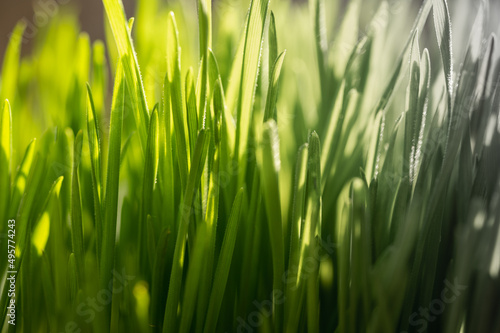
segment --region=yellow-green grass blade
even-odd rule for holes
[[[437,40],[440,50],[444,73],[446,80],[446,85],[448,93],[448,103],[449,101],[448,109],[451,110],[451,101],[453,94],[453,75],[452,42],[452,37],[450,16],[448,8],[448,4],[446,0],[433,0],[433,12],[434,24]]]
[[[185,189],[190,169],[190,162],[189,136],[186,115],[186,108],[182,92],[181,71],[181,55],[179,43],[179,36],[174,14],[171,12],[168,18],[167,61],[168,70],[167,75],[168,80],[165,85],[169,90],[165,95],[170,96],[173,125],[177,148],[177,154],[181,179],[182,189]]]
[[[82,131],[79,131],[74,142],[74,158],[72,172],[71,213],[71,233],[72,247],[75,258],[75,262],[77,273],[77,288],[83,288],[84,284],[83,277],[84,279],[84,245],[83,234],[82,211],[82,206],[80,189],[79,168],[81,160],[81,155],[83,140],[83,135]]]
[[[24,154],[22,161],[17,170],[17,172],[13,181],[10,204],[10,208],[8,210],[8,217],[13,218],[16,216],[21,199],[25,191],[29,175],[34,158],[35,154],[36,143],[36,139],[33,139],[29,144]]]
[[[149,218],[153,213],[153,192],[157,178],[159,149],[159,136],[158,107],[155,106],[151,115],[150,120],[149,130],[144,170],[143,179],[141,210],[141,217],[139,229],[139,240],[140,258],[141,266],[144,271],[149,271],[149,269],[145,269],[148,263],[148,258],[152,259],[150,263],[151,267],[153,258],[148,255],[147,249],[152,243],[148,238],[148,222]],[[151,229],[153,226],[151,222]]]
[[[205,324],[204,332],[214,332],[216,328],[217,323],[228,278],[235,245],[237,236],[238,225],[240,218],[241,209],[243,194],[243,188],[241,188],[235,198],[226,229],[218,262],[214,277],[212,289]]]
[[[120,169],[121,139],[123,118],[123,113],[125,106],[125,82],[124,71],[121,61],[118,67],[114,85],[113,99],[111,111],[109,148],[108,155],[108,163],[104,203],[103,238],[100,266],[100,287],[107,289],[112,279],[112,272],[114,265],[117,218]],[[101,326],[103,331],[107,331],[110,325],[111,305],[110,303],[103,308],[102,322]]]
[[[182,304],[180,324],[179,332],[184,333],[192,331],[193,324],[192,321],[198,299],[200,286],[203,286],[200,280],[204,266],[205,253],[207,249],[207,244],[210,240],[206,236],[208,225],[203,223],[198,230],[194,244],[194,249],[192,253],[190,253],[189,264],[186,279],[186,285],[184,289],[184,294],[182,300]]]
[[[132,40],[129,26],[126,20],[123,5],[121,0],[103,0],[104,7],[106,11],[107,17],[110,24],[118,51],[120,62],[122,62],[124,74],[130,98],[134,107],[133,112],[142,146],[143,152],[146,151],[147,137],[147,128],[149,121],[149,115],[144,88],[140,74],[139,66]]]
[[[189,141],[191,156],[189,157],[191,160],[193,154],[197,136],[198,130],[198,116],[195,85],[194,77],[194,73],[192,67],[190,67],[186,76],[185,85],[185,92],[187,107],[187,115],[188,125]]]
[[[300,238],[304,217],[305,204],[307,167],[308,157],[308,142],[299,148],[296,165],[294,182],[293,207],[290,237],[290,246],[288,270],[298,267],[299,262]],[[286,292],[287,302],[285,302],[285,316],[284,321],[287,329],[288,329],[290,321],[294,315],[291,310],[291,304],[295,304],[296,291],[297,281],[296,276],[287,276],[286,287]]]
[[[197,87],[197,107],[199,114],[199,122],[205,117],[205,115],[207,104],[207,93],[209,83],[208,68],[208,60],[210,49],[212,46],[212,0],[198,0],[198,13],[199,35],[199,45],[201,66],[200,69],[200,74]]]
[[[193,157],[193,167],[190,172],[183,199],[181,204],[179,218],[177,237],[175,245],[175,249],[173,259],[173,263],[170,278],[167,302],[165,310],[163,332],[171,332],[176,331],[178,327],[177,312],[182,282],[182,275],[184,266],[185,254],[185,242],[192,213],[192,206],[196,191],[200,183],[201,177],[204,167],[210,140],[210,132],[202,128],[199,133]]]
[[[245,31],[245,43],[243,57],[243,63],[241,75],[242,78],[239,95],[239,105],[237,110],[236,149],[235,157],[238,163],[239,170],[238,175],[238,186],[242,186],[245,180],[247,164],[247,148],[250,126],[252,122],[253,104],[261,55],[261,48],[264,28],[268,12],[268,8],[270,0],[251,0],[250,9]]]
[[[19,71],[19,61],[23,39],[23,35],[26,28],[26,24],[24,19],[17,24],[12,33],[9,41],[2,66],[0,85],[0,102],[2,102],[6,99],[8,99],[15,104],[17,94],[18,77]]]
[[[0,200],[0,218],[4,219],[6,216],[10,201],[11,186],[12,158],[12,115],[9,101],[5,100],[3,103],[0,115],[0,193],[2,193]],[[5,230],[5,225],[1,225],[0,230]]]
[[[277,102],[279,86],[279,82],[281,71],[286,53],[286,51],[283,51],[276,60],[273,66],[272,74],[270,77],[269,87],[266,104],[264,116],[264,122],[271,118],[277,121],[276,102]]]
[[[259,155],[260,161],[258,162],[261,176],[264,201],[265,205],[272,252],[273,272],[273,290],[284,292],[282,277],[285,269],[284,245],[282,221],[282,216],[280,200],[279,181],[278,177],[280,169],[279,142],[277,125],[274,120],[270,120],[264,124],[263,131],[263,137]],[[281,331],[283,316],[283,304],[278,304],[277,300],[273,298],[273,317],[276,331]]]
[[[100,258],[102,243],[102,237],[103,229],[102,225],[103,207],[103,199],[104,187],[102,186],[103,176],[102,178],[101,146],[100,129],[92,93],[90,86],[87,85],[87,129],[88,141],[91,163],[91,171],[94,209],[94,213],[96,234],[96,247],[98,262]]]

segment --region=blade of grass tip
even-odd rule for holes
[[[189,225],[190,217],[192,213],[192,205],[195,194],[200,182],[205,160],[207,155],[208,147],[210,140],[210,131],[203,129],[199,132],[193,156],[193,167],[190,172],[188,181],[182,201],[180,209],[177,237],[175,244],[172,269],[170,277],[168,296],[165,310],[163,332],[175,332],[177,328],[177,311],[182,281],[185,251],[185,241]]]
[[[194,249],[190,257],[188,270],[186,280],[186,285],[184,289],[184,295],[182,301],[181,319],[179,333],[186,333],[191,331],[193,315],[195,311],[198,291],[200,286],[200,276],[204,267],[205,252],[207,249],[207,242],[211,240],[206,238],[207,228],[207,224],[202,224],[198,230],[196,237]]]
[[[169,279],[169,275],[168,268],[172,265],[172,258],[168,256],[169,248],[173,248],[173,241],[171,231],[165,228],[160,235],[156,249],[152,278],[151,297],[151,325],[155,333],[161,331],[165,309],[165,305],[167,293],[167,285],[163,282]]]
[[[100,264],[100,288],[107,289],[112,278],[112,272],[114,265],[117,217],[120,168],[121,141],[123,113],[125,105],[125,84],[124,71],[122,65],[122,61],[120,61],[116,73],[111,111],[108,159],[108,166],[106,178],[103,230],[103,237],[102,250]],[[104,332],[108,331],[110,323],[111,305],[107,305],[104,309],[102,327]]]
[[[404,73],[409,65],[404,59],[408,49],[411,45],[415,31],[422,31],[431,9],[432,9],[433,0],[424,0],[424,1],[418,13],[411,30],[411,36],[407,41],[404,48],[397,61],[396,60],[397,65],[394,67],[394,71],[382,95],[375,108],[375,112],[385,112],[386,109],[393,95],[393,92],[398,88],[401,81],[401,73]]]
[[[306,290],[306,297],[307,319],[308,332],[319,332],[319,287],[318,283],[319,273],[319,261],[316,264],[314,269],[310,271],[304,267],[304,260],[320,260],[316,256],[316,234],[317,230],[321,230],[321,211],[322,207],[321,196],[321,154],[320,141],[316,132],[312,132],[309,138],[308,148],[307,177],[307,205],[306,218],[302,240],[302,259],[299,265],[299,280],[305,278],[307,283]]]
[[[446,84],[448,95],[448,109],[450,113],[452,106],[451,104],[453,93],[453,82],[452,37],[451,24],[447,0],[432,0],[433,6],[433,17],[437,40],[440,50],[444,73],[446,80]]]
[[[118,51],[120,60],[122,62],[124,74],[127,79],[126,82],[130,97],[134,106],[133,113],[144,153],[146,151],[147,139],[147,128],[149,121],[149,114],[144,87],[140,75],[140,71],[138,62],[132,41],[129,26],[126,20],[123,5],[121,0],[103,0],[104,7],[111,27]]]
[[[177,152],[181,181],[182,189],[185,189],[189,172],[191,167],[189,158],[190,152],[188,144],[189,140],[186,120],[184,116],[186,114],[185,109],[184,97],[182,95],[181,72],[181,55],[180,51],[178,31],[175,19],[175,15],[171,12],[168,18],[167,52],[167,76],[168,80],[166,84],[169,94],[171,100],[174,130],[177,148]]]
[[[250,4],[250,9],[245,31],[245,44],[244,48],[242,72],[241,77],[245,79],[241,83],[239,95],[239,105],[237,110],[236,151],[235,157],[239,166],[238,175],[238,187],[242,186],[246,177],[247,157],[247,147],[252,115],[257,78],[260,64],[262,40],[270,0],[252,0]]]
[[[102,173],[100,129],[95,106],[91,89],[89,85],[87,85],[87,123],[88,141],[91,163],[91,171],[93,195],[94,212],[96,235],[96,243],[97,259],[99,264],[102,244],[102,231],[103,198]]]
[[[292,221],[291,223],[290,248],[288,271],[289,271],[294,267],[298,267],[299,263],[300,235],[304,212],[304,206],[306,190],[305,189],[307,172],[308,150],[308,143],[304,143],[299,149],[296,163],[294,185]],[[285,304],[285,323],[289,324],[289,317],[296,315],[291,312],[291,304],[295,303],[297,280],[293,277],[287,277],[287,284],[286,297],[288,301]]]
[[[21,50],[21,46],[23,41],[23,35],[26,28],[26,23],[23,21],[19,21],[15,27],[10,37],[2,65],[0,93],[0,101],[7,99],[15,103],[19,68],[19,62]]]
[[[420,74],[421,79],[420,82],[419,93],[418,110],[415,125],[414,139],[415,145],[413,161],[413,173],[414,183],[416,184],[418,177],[419,170],[422,157],[422,144],[424,139],[425,127],[427,120],[427,113],[429,98],[429,91],[431,80],[431,66],[429,53],[427,47],[423,52],[420,62],[421,63]]]
[[[370,290],[368,284],[368,277],[370,270],[370,265],[371,261],[369,248],[370,248],[368,225],[366,204],[368,190],[363,180],[359,179],[355,179],[351,182],[350,197],[352,204],[352,224],[354,231],[351,237],[351,256],[352,260],[351,265],[351,281],[350,288],[349,309],[350,325],[351,331],[367,331],[366,323],[369,322],[370,314],[370,297],[369,299]],[[359,320],[360,317],[365,320]]]
[[[9,206],[11,189],[10,188],[11,182],[12,156],[12,117],[9,100],[4,101],[0,116],[0,193],[2,193],[2,197],[0,199],[0,218],[5,219]],[[3,231],[5,227],[5,223],[0,229]]]
[[[29,144],[26,150],[22,160],[17,170],[13,183],[11,195],[10,206],[8,210],[8,217],[10,218],[15,217],[23,194],[24,194],[28,178],[32,164],[34,159],[34,155],[36,146],[36,139],[33,139]]]
[[[72,247],[75,258],[75,263],[77,271],[77,288],[83,288],[84,284],[84,247],[83,234],[82,211],[82,206],[80,190],[80,184],[78,172],[81,159],[81,155],[83,140],[83,132],[80,130],[77,135],[74,142],[74,157],[72,175],[71,210],[71,231]]]
[[[278,292],[284,293],[282,277],[284,272],[284,242],[282,228],[282,219],[279,186],[279,180],[280,162],[278,129],[274,120],[270,120],[264,124],[263,133],[263,140],[260,152],[260,161],[259,166],[262,179],[262,183],[263,195],[267,216],[269,232],[271,239],[272,258],[273,266],[273,289]],[[276,332],[281,331],[283,309],[283,304],[278,304],[277,297],[273,292],[273,316]]]
[[[269,89],[267,97],[265,112],[264,117],[264,122],[271,118],[277,121],[276,103],[277,101],[279,86],[279,80],[282,67],[286,53],[285,49],[279,56],[276,60],[273,66],[273,71],[270,77]]]
[[[273,63],[278,57],[278,44],[276,28],[275,17],[273,11],[271,11],[268,32],[268,44],[269,52],[268,50],[269,56],[269,66],[268,71],[269,69],[268,77],[271,78],[273,70]]]
[[[159,130],[158,117],[158,107],[155,106],[150,118],[149,130],[143,178],[142,198],[141,207],[141,219],[139,229],[139,238],[140,260],[143,271],[148,263],[146,259],[148,256],[147,247],[152,244],[148,241],[148,216],[153,214],[153,191],[155,186],[158,168],[159,154],[159,139],[158,134]]]
[[[235,245],[237,236],[238,225],[240,218],[242,200],[244,191],[241,187],[237,194],[232,207],[224,238],[215,273],[206,319],[204,331],[206,333],[215,331],[224,294],[228,278]]]

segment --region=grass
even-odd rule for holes
[[[374,332],[500,332],[500,322],[496,314],[500,265],[499,171],[500,121],[499,57],[488,19],[498,9],[481,0],[474,23],[452,22],[453,14],[472,10],[462,1],[450,6],[446,0],[424,0],[417,13],[412,4],[352,0],[345,7],[336,1],[314,0],[299,4],[283,0],[249,0],[243,5],[235,1],[138,1],[136,18],[126,18],[121,0],[103,0],[106,22],[106,41],[93,41],[79,29],[74,11],[63,12],[35,37],[32,54],[20,57],[25,24],[16,25],[4,57],[0,85],[0,206],[2,250],[15,239],[15,257],[0,255],[2,279],[0,302],[4,332]],[[17,270],[15,296],[9,294],[8,271]],[[10,325],[7,304],[16,303],[16,326]],[[8,236],[9,220],[15,220],[15,236]],[[470,40],[455,47],[453,40]],[[454,29],[471,33],[457,36]]]

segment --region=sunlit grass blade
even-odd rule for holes
[[[167,302],[165,310],[163,332],[175,331],[178,326],[177,315],[177,311],[182,282],[182,276],[185,258],[185,242],[191,216],[192,212],[192,206],[195,193],[199,185],[201,176],[204,166],[203,160],[205,161],[210,140],[210,132],[203,129],[199,132],[193,156],[193,167],[190,172],[183,199],[180,209],[177,237],[175,245],[175,249],[173,257],[173,263],[170,278]]]
[[[226,229],[223,242],[216,269],[209,303],[204,332],[211,332],[215,331],[217,322],[228,277],[237,236],[238,225],[240,218],[241,207],[243,195],[243,189],[240,189],[235,199]]]
[[[245,42],[243,58],[242,79],[239,97],[239,105],[237,109],[237,117],[236,150],[235,158],[237,159],[239,168],[238,177],[238,186],[243,185],[246,173],[247,163],[247,158],[246,150],[252,117],[255,88],[261,55],[261,48],[264,28],[268,12],[268,8],[270,0],[251,0],[250,9],[245,31]]]
[[[184,97],[182,93],[181,72],[181,58],[179,42],[179,36],[174,14],[170,13],[168,17],[168,41],[167,74],[168,83],[165,85],[168,90],[168,95],[171,101],[174,130],[177,148],[177,155],[181,179],[182,188],[186,189],[187,180],[190,169],[190,161],[189,138],[185,108]]]
[[[122,0],[103,0],[104,7],[111,27],[118,51],[120,60],[123,66],[124,76],[127,78],[126,83],[132,103],[135,107],[133,112],[142,145],[143,151],[146,151],[147,133],[147,128],[149,121],[149,115],[144,88],[141,77],[135,50],[131,38],[130,29],[125,17]]]
[[[121,61],[118,67],[114,85],[113,101],[111,109],[110,132],[108,159],[108,167],[106,177],[106,182],[104,203],[103,236],[102,250],[100,258],[100,273],[99,284],[101,288],[109,288],[110,281],[112,280],[112,271],[114,266],[117,217],[119,188],[120,166],[121,140],[122,131],[123,113],[125,106],[125,79]],[[102,326],[104,332],[110,324],[111,303],[104,308]]]
[[[71,211],[71,231],[72,247],[75,258],[74,257],[78,277],[77,288],[83,288],[84,284],[83,280],[84,274],[84,252],[85,254],[83,235],[82,210],[81,196],[80,189],[79,168],[81,160],[81,155],[83,140],[83,135],[82,131],[79,131],[74,142],[74,157],[72,174]]]
[[[284,60],[287,51],[283,51],[276,60],[273,66],[272,75],[270,76],[269,89],[267,97],[266,106],[264,116],[264,122],[271,118],[277,121],[276,103],[278,96],[279,81],[281,70]]]
[[[2,193],[0,200],[0,218],[5,219],[9,205],[11,191],[10,187],[11,183],[11,174],[12,168],[11,164],[12,144],[12,118],[10,104],[8,100],[3,101],[0,117],[0,193]],[[5,225],[1,226],[0,230],[5,230]]]
[[[278,174],[280,169],[279,140],[277,130],[277,126],[273,119],[264,124],[262,146],[260,152],[260,160],[259,165],[262,181],[263,196],[267,215],[267,220],[271,241],[273,268],[273,289],[283,293],[283,283],[282,278],[285,268],[284,259],[284,242],[282,228],[282,218]],[[273,301],[273,315],[276,331],[281,331],[283,316],[283,304],[278,304],[275,298]]]
[[[21,48],[23,41],[23,37],[26,27],[26,21],[21,20],[16,26],[11,34],[2,65],[0,92],[0,103],[7,99],[14,103],[16,99],[18,82],[19,68],[19,60],[21,52]]]
[[[102,177],[101,146],[100,129],[92,93],[90,88],[87,84],[87,129],[89,150],[90,152],[92,185],[93,194],[94,212],[96,235],[96,248],[98,261],[100,258],[102,244],[102,234],[103,196],[104,188],[102,185],[103,178]]]

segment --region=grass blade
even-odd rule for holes
[[[224,238],[215,273],[214,280],[207,313],[204,331],[206,333],[215,331],[218,318],[228,278],[237,236],[238,225],[240,218],[241,209],[243,194],[243,187],[238,192],[232,207]]]

